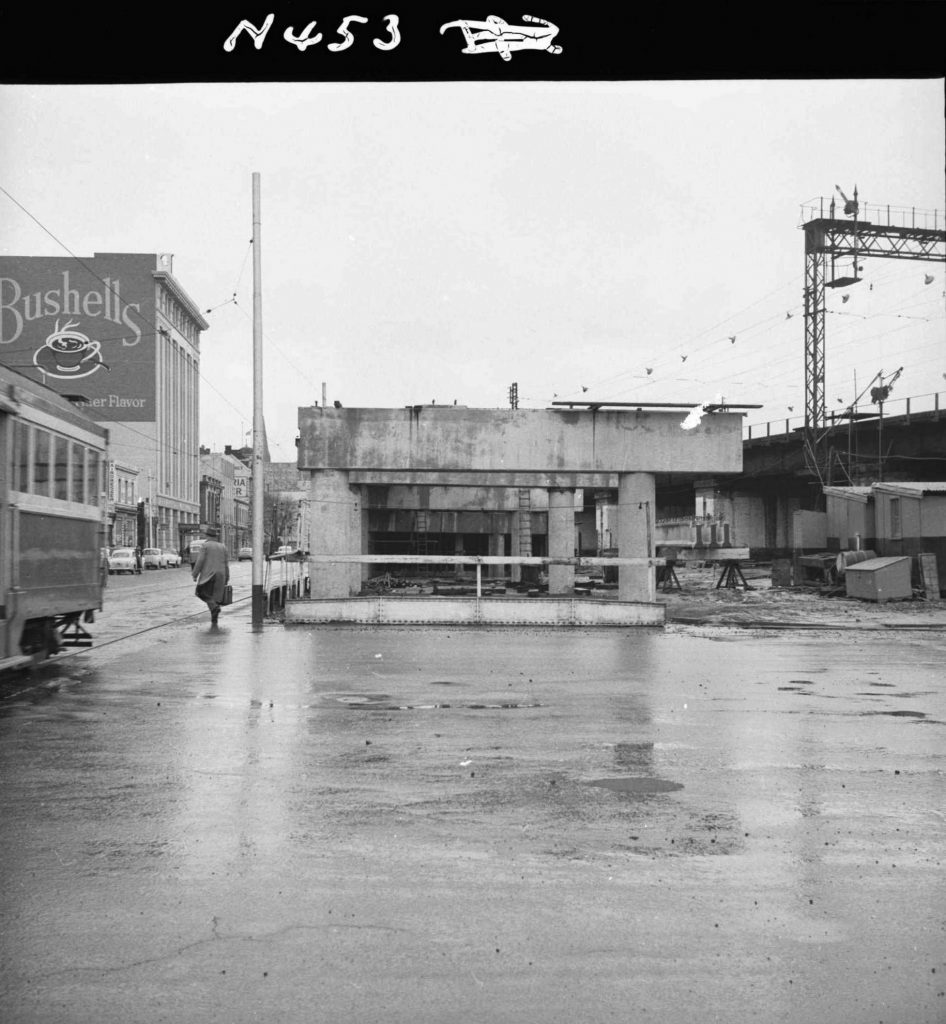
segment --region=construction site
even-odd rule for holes
[[[510,409],[481,409],[435,403],[388,409],[327,407],[327,402],[299,409],[298,471],[307,484],[315,529],[308,554],[308,592],[286,605],[286,623],[351,622],[594,625],[661,625],[666,609],[656,596],[679,587],[678,566],[716,567],[714,590],[749,592],[744,566],[768,562],[775,586],[815,584],[832,597],[841,594],[848,565],[857,581],[865,571],[852,563],[900,558],[902,566],[868,565],[897,582],[881,584],[877,599],[939,598],[946,572],[946,454],[939,391],[924,405],[907,399],[905,416],[888,413],[884,447],[884,412],[901,371],[877,374],[843,413],[825,410],[826,292],[859,284],[866,258],[946,262],[942,212],[868,205],[836,188],[838,195],[803,203],[805,417],[802,427],[756,433],[743,422],[754,404],[645,402],[559,401],[544,409],[520,409],[517,384],[509,386]],[[877,432],[876,461],[869,440],[856,444],[863,427]],[[862,400],[868,391],[876,410],[864,411]]]

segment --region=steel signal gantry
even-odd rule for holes
[[[825,381],[825,287],[847,287],[860,281],[861,260],[868,257],[946,262],[946,233],[942,212],[859,203],[856,186],[852,200],[837,188],[843,200],[843,217],[836,217],[836,200],[820,197],[802,205],[805,240],[805,279],[804,302],[805,336],[805,450],[808,469],[823,481],[826,468],[824,445],[826,433]],[[852,276],[836,275],[838,262],[850,258],[852,266]],[[831,273],[827,274],[829,258]]]

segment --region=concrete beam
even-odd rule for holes
[[[665,605],[548,597],[537,599],[510,597],[491,597],[483,599],[468,597],[397,597],[374,596],[345,599],[289,601],[284,608],[286,625],[297,623],[315,624],[348,623],[379,625],[425,624],[459,626],[519,625],[566,626],[662,626],[665,621]]]
[[[508,472],[501,469],[493,471],[420,471],[392,469],[388,470],[372,470],[352,469],[350,475],[351,484],[419,486],[486,489],[505,488],[549,489],[554,488],[591,488],[614,489],[618,487],[619,473],[557,472]]]
[[[348,471],[534,473],[552,474],[660,472],[739,473],[742,467],[742,415],[734,413],[707,413],[693,430],[683,430],[681,411],[472,409],[459,407],[420,406],[403,409],[332,409],[307,407],[299,409],[299,469],[343,469]],[[592,482],[579,486],[610,486],[610,482]],[[573,476],[563,486],[576,486]]]
[[[657,549],[664,558],[669,558],[678,561],[744,561],[750,559],[750,551],[749,547],[729,548],[699,548],[692,545],[668,542],[657,545]],[[671,555],[669,551],[675,551],[676,555]]]
[[[402,485],[395,482],[378,498],[380,505],[387,511],[405,510],[410,511],[448,512],[475,511],[517,512],[520,507],[520,487],[485,486],[482,475],[478,475],[478,483],[474,486],[448,486]],[[548,505],[547,490],[542,487],[530,487],[529,506],[532,511],[545,511]],[[364,473],[354,472],[349,475],[351,483],[365,483]],[[396,474],[382,474],[387,478]],[[386,478],[384,485],[390,483]]]

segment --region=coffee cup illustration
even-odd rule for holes
[[[74,329],[78,326],[78,322],[68,321],[61,329],[57,319],[54,331],[47,338],[44,344],[34,355],[34,363],[46,372],[56,376],[85,376],[97,369],[101,364],[101,343]]]

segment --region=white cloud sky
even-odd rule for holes
[[[172,252],[176,277],[202,310],[214,307],[201,347],[201,441],[214,447],[237,443],[252,424],[252,173],[260,172],[265,413],[274,459],[293,460],[298,408],[327,396],[350,406],[394,406],[430,402],[504,407],[509,383],[518,381],[521,407],[542,407],[557,398],[697,402],[721,392],[731,402],[763,403],[750,422],[804,414],[802,202],[840,187],[871,203],[944,211],[943,80],[858,80],[854,81],[341,83],[0,86],[0,184],[72,252]],[[827,408],[840,407],[877,372],[905,368],[895,394],[920,395],[945,389],[944,264],[866,260],[864,283],[828,294]],[[2,253],[67,256],[66,251],[0,192]]]

